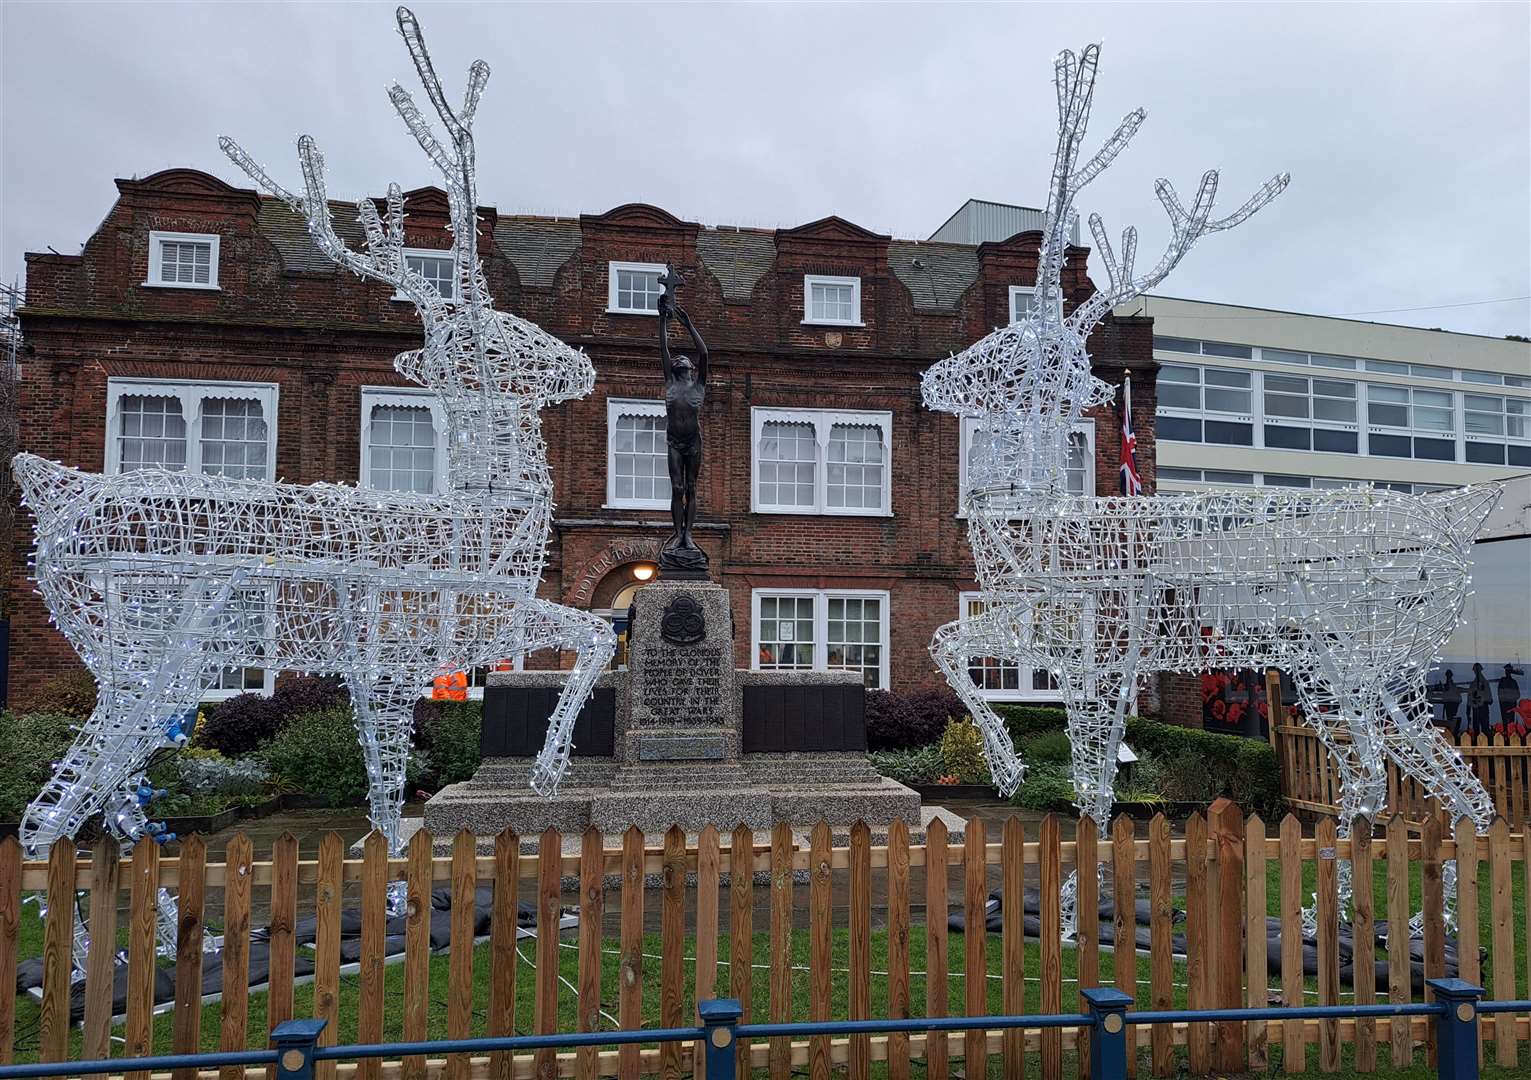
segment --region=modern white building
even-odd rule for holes
[[[1363,483],[1417,491],[1531,473],[1531,342],[1157,296],[1148,296],[1119,311],[1154,317],[1154,354],[1160,364],[1156,426],[1159,491],[1246,484],[1322,489]]]

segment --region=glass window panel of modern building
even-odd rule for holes
[[[1234,448],[1222,470],[1252,476],[1259,482],[1295,484],[1278,478],[1309,478],[1314,487],[1363,484],[1421,490],[1502,477],[1531,466],[1531,345],[1521,341],[1148,296],[1128,312],[1154,318],[1154,350],[1160,362],[1157,427],[1159,476],[1174,483],[1178,474],[1194,472],[1209,484],[1214,471],[1205,469],[1208,444]],[[1290,452],[1349,457],[1347,465],[1316,457],[1309,466]]]

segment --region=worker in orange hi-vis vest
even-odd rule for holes
[[[467,701],[467,673],[463,671],[457,671],[446,675],[437,676],[433,681],[432,699],[437,700]]]

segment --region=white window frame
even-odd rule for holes
[[[839,516],[891,517],[891,477],[893,469],[892,416],[891,411],[858,411],[773,407],[751,407],[751,511],[757,513]],[[759,450],[764,424],[772,421],[814,425],[817,450],[815,465],[815,503],[811,506],[785,506],[763,503],[759,497]],[[880,429],[885,451],[880,508],[828,506],[828,445],[832,428],[837,424],[856,426],[874,426]]]
[[[816,325],[861,327],[865,325],[862,316],[862,288],[860,276],[804,275],[803,294],[803,325]],[[846,320],[834,319],[814,318],[812,312],[812,290],[815,285],[851,286],[852,292],[852,317]]]
[[[458,283],[456,276],[455,260],[456,254],[453,248],[441,249],[406,248],[401,251],[401,266],[407,266],[406,259],[411,256],[419,258],[442,259],[453,262],[453,296],[442,298],[447,304],[457,303],[459,299],[457,295]],[[391,300],[399,302],[407,302],[412,299],[401,289],[392,294]]]
[[[272,696],[277,671],[275,667],[259,668],[262,673],[262,686],[258,691],[240,688],[203,688],[200,699],[205,702],[223,701],[247,693],[255,693],[267,697]],[[274,652],[276,625],[275,599],[277,586],[273,581],[243,587],[248,591],[264,590],[266,594],[266,608],[265,630],[267,646]],[[219,668],[216,675],[220,676],[225,669]],[[241,665],[246,667],[255,665]]]
[[[753,588],[751,596],[751,670],[763,670],[760,666],[760,602],[763,597],[811,598],[814,602],[813,671],[821,672],[858,669],[828,667],[828,608],[830,599],[870,599],[880,601],[879,618],[880,648],[878,689],[890,689],[890,624],[891,595],[885,590],[774,588]]]
[[[220,234],[197,234],[154,230],[149,232],[149,246],[147,278],[143,283],[143,287],[174,289],[188,289],[210,291],[221,291],[219,283]],[[205,243],[210,245],[209,283],[168,282],[160,280],[163,254],[162,245],[166,242]]]
[[[608,305],[606,310],[608,314],[619,314],[657,317],[657,310],[620,307],[618,303],[618,271],[664,275],[668,268],[663,264],[619,261],[610,261],[608,265]]]
[[[447,489],[447,442],[446,419],[437,394],[428,390],[420,389],[363,385],[360,396],[360,454],[359,483],[361,487],[372,488],[370,456],[371,412],[377,406],[428,408],[436,438],[432,470],[433,480],[433,493],[441,494]]]
[[[1034,297],[1037,291],[1035,286],[1010,285],[1008,291],[1008,310],[1010,323],[1018,322],[1017,305],[1017,299],[1021,296]],[[1061,294],[1057,300],[1059,317],[1062,316],[1063,300]]]
[[[267,447],[268,481],[275,478],[279,391],[277,384],[233,381],[205,381],[114,378],[108,378],[104,471],[108,476],[121,472],[119,437],[120,401],[127,396],[175,397],[179,399],[186,424],[187,441],[185,471],[189,474],[202,474],[201,429],[203,401],[210,399],[255,400],[260,402],[267,427]]]
[[[1084,495],[1088,497],[1097,495],[1096,456],[1096,426],[1093,419],[1085,418],[1073,425],[1070,431],[1071,435],[1082,435],[1085,441]],[[971,417],[961,417],[960,422],[958,493],[958,518],[967,517],[966,497],[969,453],[974,432],[979,419]]]
[[[670,499],[619,498],[616,493],[616,459],[615,438],[617,422],[624,416],[649,416],[666,417],[667,412],[666,403],[662,401],[618,398],[607,398],[606,508],[643,509],[668,509],[671,504]]]
[[[1286,428],[1301,428],[1309,431],[1309,446],[1307,450],[1289,447],[1268,447],[1283,452],[1341,453],[1333,450],[1313,450],[1315,430],[1355,434],[1357,442],[1356,456],[1363,454],[1364,404],[1361,381],[1351,377],[1336,377],[1327,369],[1321,367],[1304,372],[1263,371],[1257,372],[1258,398],[1251,403],[1259,405],[1254,447],[1266,448],[1266,426],[1271,425]],[[1302,397],[1307,403],[1307,416],[1294,417],[1273,413],[1267,409],[1267,394],[1283,397]],[[1317,417],[1319,400],[1328,401],[1347,401],[1353,404],[1356,419],[1348,421]],[[1289,390],[1271,388],[1267,380],[1273,377],[1305,380],[1306,389],[1301,396]],[[1355,391],[1351,397],[1321,392],[1314,384],[1318,381],[1349,385]]]
[[[1038,689],[1034,688],[1035,668],[1022,662],[1001,660],[1002,663],[1013,663],[1017,670],[1017,690],[990,690],[979,687],[980,694],[986,700],[1000,702],[1038,701],[1059,701],[1064,697],[1060,688]],[[975,601],[982,602],[984,593],[974,590],[965,590],[958,593],[958,621],[964,621],[972,617],[969,613],[969,605]]]

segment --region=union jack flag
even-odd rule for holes
[[[1124,383],[1124,393],[1122,409],[1121,446],[1121,489],[1123,495],[1132,496],[1141,495],[1143,490],[1136,460],[1136,437],[1132,429],[1130,377]]]

